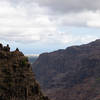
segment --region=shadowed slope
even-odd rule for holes
[[[98,40],[91,42],[91,43],[79,46],[75,46],[69,47],[64,50],[59,50],[54,52],[41,54],[34,64],[33,65],[33,70],[35,73],[37,78],[45,92],[52,98],[55,100],[99,100],[100,98],[99,93],[100,95],[100,40]],[[40,76],[42,77],[39,77]]]

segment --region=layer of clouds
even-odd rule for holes
[[[66,31],[66,27],[70,26],[71,27],[87,27],[100,28],[100,2],[99,0],[95,0],[95,2],[91,2],[94,0],[20,0],[0,0],[0,39],[3,40],[7,40],[25,43],[33,43],[37,42],[44,43],[59,43],[64,44],[77,41],[84,42],[92,40],[97,38],[98,37],[90,36],[86,35],[84,38],[79,36],[78,36],[75,38],[74,39],[73,33],[67,32]],[[63,32],[62,32],[61,28],[64,28]]]
[[[43,6],[51,7],[49,8],[53,10],[54,11],[63,13],[62,12],[64,13],[67,12],[73,12],[87,10],[93,10],[94,11],[100,9],[100,0],[94,0],[96,1],[92,0],[34,0],[37,2],[42,6]]]

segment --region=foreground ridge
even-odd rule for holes
[[[0,45],[0,100],[48,100],[48,97],[44,96],[43,95],[40,89],[40,87],[37,81],[35,80],[34,75],[32,71],[32,69],[29,62],[28,61],[27,57],[25,57],[23,53],[19,51],[18,47],[15,51],[11,52],[10,53],[10,49],[9,45],[5,46],[4,47],[1,43]]]

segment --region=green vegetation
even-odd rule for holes
[[[26,57],[22,59],[21,60],[21,66],[25,66],[27,64],[28,60],[28,58]]]

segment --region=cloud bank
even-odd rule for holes
[[[77,41],[84,42],[92,40],[97,38],[99,38],[95,36],[91,34],[92,35],[85,35],[84,37],[80,36],[76,36],[76,37],[74,40],[75,33],[67,32],[66,33],[67,27],[78,27],[95,28],[100,28],[100,1],[98,0],[54,0],[0,0],[0,40],[5,40],[18,42],[25,43],[34,43],[38,42],[43,43],[51,43],[51,44],[55,43],[64,44]],[[62,29],[62,28],[64,28],[63,32]]]

